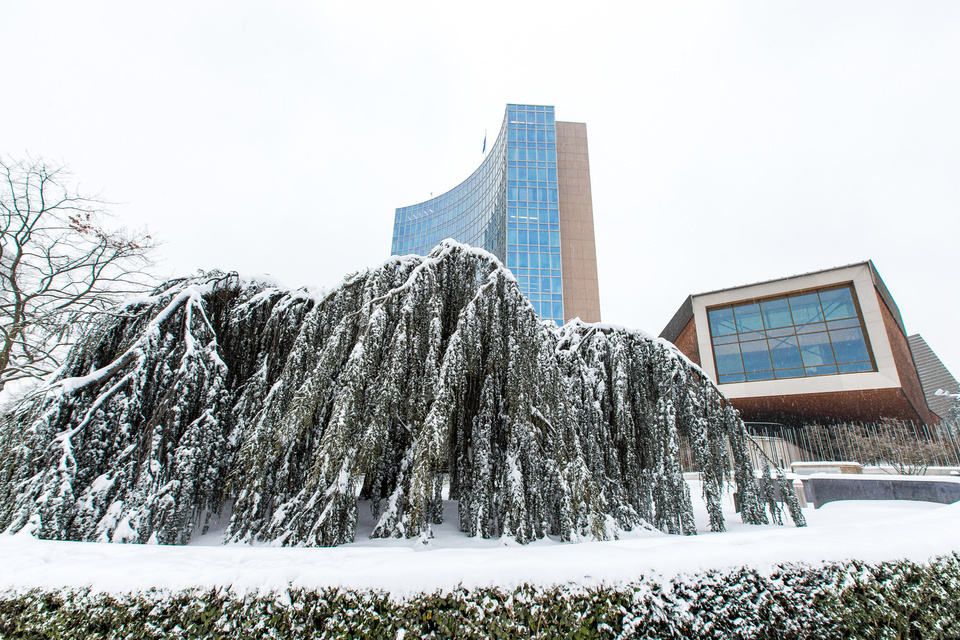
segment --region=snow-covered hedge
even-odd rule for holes
[[[630,585],[604,589],[519,587],[509,592],[495,588],[421,595],[397,601],[383,593],[334,589],[243,597],[221,590],[112,596],[81,591],[0,593],[0,638],[194,639],[199,638],[531,638],[777,638],[951,638],[960,636],[960,556],[953,554],[924,565],[905,561],[870,565],[859,562],[833,563],[821,566],[785,565],[764,573],[748,568],[682,576],[669,580],[644,577]]]
[[[180,544],[229,508],[228,540],[314,546],[354,541],[359,497],[369,503],[377,520],[374,537],[427,537],[442,518],[442,487],[458,502],[460,530],[474,536],[505,536],[522,543],[543,537],[607,539],[639,526],[692,535],[695,531],[690,494],[681,472],[680,441],[690,441],[713,532],[725,529],[719,501],[732,467],[744,521],[765,524],[764,498],[780,521],[772,495],[759,496],[746,450],[744,425],[714,384],[672,346],[635,330],[573,322],[561,328],[539,321],[511,275],[491,254],[447,241],[426,256],[394,257],[379,267],[353,275],[326,294],[291,291],[221,273],[170,282],[102,320],[71,354],[59,378],[0,422],[0,530],[29,530],[43,539]],[[803,516],[793,503],[796,524]]]

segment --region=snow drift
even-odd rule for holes
[[[680,467],[681,438],[687,440],[700,477],[713,531],[724,530],[719,498],[732,467],[744,522],[768,521],[746,453],[744,425],[716,387],[669,344],[626,329],[572,322],[560,328],[539,321],[508,271],[492,255],[447,240],[425,257],[394,257],[377,268],[355,274],[327,294],[292,291],[222,273],[172,281],[103,318],[75,348],[59,376],[0,423],[0,530],[29,530],[46,539],[182,544],[215,513],[230,512],[225,540],[313,546],[353,541],[359,508],[371,508],[378,519],[374,537],[430,537],[431,525],[441,521],[444,484],[459,506],[459,529],[473,536],[509,536],[522,543],[542,537],[610,539],[621,530],[652,526],[670,533],[695,534],[690,495]]]

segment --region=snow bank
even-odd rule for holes
[[[666,580],[678,575],[747,565],[763,572],[778,563],[794,562],[815,563],[853,559],[874,562],[897,559],[922,560],[960,550],[960,503],[946,506],[919,502],[837,502],[817,510],[805,509],[809,527],[803,528],[733,524],[727,533],[712,533],[702,528],[699,536],[678,536],[649,531],[616,541],[573,544],[546,539],[523,546],[466,537],[448,524],[436,528],[434,537],[426,546],[411,540],[365,540],[335,548],[285,548],[238,545],[210,547],[202,546],[127,545],[42,541],[25,534],[0,536],[0,590],[91,586],[94,591],[117,594],[152,589],[228,588],[238,594],[280,592],[290,588],[314,589],[324,587],[384,590],[398,597],[417,593],[489,586],[508,588],[523,584],[546,586],[571,584],[581,587],[624,584],[655,573]],[[729,494],[723,500],[728,523],[736,522]],[[700,500],[696,506],[697,521],[706,522],[706,507]]]

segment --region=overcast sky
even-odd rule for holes
[[[120,224],[147,228],[161,240],[164,273],[182,275],[209,268],[272,274],[291,286],[336,284],[344,274],[382,261],[389,254],[394,209],[451,189],[480,165],[484,131],[495,137],[507,102],[555,105],[558,120],[587,122],[603,319],[658,334],[687,295],[872,259],[901,310],[908,332],[921,334],[955,375],[960,375],[960,292],[956,256],[960,227],[960,2],[923,1],[695,3],[481,2],[31,2],[8,0],[0,4],[0,58],[4,66],[0,105],[0,151],[18,157],[28,154],[69,164],[80,186],[111,201]]]

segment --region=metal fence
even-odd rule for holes
[[[818,424],[792,427],[769,423],[747,423],[748,431],[772,459],[785,464],[801,461],[851,461],[865,465],[888,465],[896,467],[902,472],[920,471],[925,468],[940,466],[960,466],[960,439],[956,424],[946,424],[935,426],[890,420],[885,420],[877,423],[847,423],[826,426]]]
[[[835,425],[809,425],[792,427],[774,423],[747,423],[747,429],[751,437],[748,449],[755,467],[762,466],[765,460],[781,468],[788,468],[792,462],[843,461],[857,462],[864,466],[890,466],[900,473],[923,473],[930,467],[960,467],[960,424],[949,422],[936,426],[888,420],[877,423],[847,423]],[[688,471],[695,470],[688,443],[682,442],[683,468]]]

